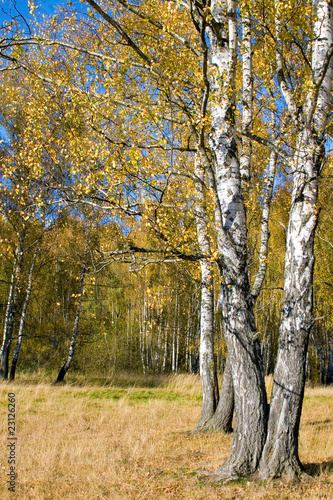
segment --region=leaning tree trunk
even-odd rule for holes
[[[312,311],[313,301],[314,238],[318,217],[317,199],[318,195],[318,178],[325,153],[324,146],[324,136],[332,84],[332,63],[327,56],[332,48],[332,13],[330,3],[326,0],[315,2],[318,16],[315,26],[316,38],[314,45],[312,64],[315,84],[313,92],[308,95],[307,107],[301,121],[296,117],[296,123],[300,131],[297,138],[296,152],[293,168],[293,190],[287,235],[284,286],[278,354],[274,377],[267,436],[260,467],[259,477],[264,479],[284,474],[294,477],[302,476],[303,470],[298,453],[298,438],[306,375],[306,359],[310,332],[313,325]],[[277,21],[277,63],[281,85],[290,110],[297,109],[292,104],[294,98],[286,88],[281,58],[283,53],[282,42],[279,33],[280,27]]]
[[[0,353],[1,366],[0,367],[0,377],[4,380],[8,379],[9,360],[9,356],[16,313],[17,305],[17,300],[18,290],[17,283],[21,270],[23,254],[23,247],[25,235],[25,229],[23,228],[19,235],[18,247],[16,248],[12,273],[5,317],[4,328],[3,341]]]
[[[86,270],[87,254],[88,248],[88,244],[86,241],[86,245],[83,264],[81,270],[79,292],[79,301],[77,305],[76,314],[72,334],[68,355],[66,362],[64,364],[60,370],[57,378],[56,383],[60,383],[63,382],[65,376],[72,363],[74,356],[75,345],[79,331],[78,329],[80,316],[82,309],[83,294],[85,278],[87,269]]]
[[[26,318],[27,310],[30,299],[32,288],[32,280],[33,272],[38,252],[39,248],[39,244],[37,242],[32,260],[28,279],[28,283],[25,300],[22,308],[20,324],[19,328],[18,337],[16,344],[11,364],[9,376],[9,380],[14,381],[15,375],[16,367],[22,343],[23,338],[23,334]]]

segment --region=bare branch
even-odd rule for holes
[[[93,0],[85,0],[95,11],[99,13],[101,17],[111,25],[123,39],[134,51],[150,68],[153,72],[160,76],[161,72],[158,69],[154,63],[138,46],[121,26],[119,23],[108,14]]]
[[[274,142],[270,140],[257,135],[251,132],[249,132],[245,130],[239,131],[238,129],[237,133],[240,138],[243,135],[248,137],[253,140],[267,147],[272,151],[273,151],[281,157],[289,162],[291,160],[291,156],[290,156],[282,149],[277,146]]]

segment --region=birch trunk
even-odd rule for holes
[[[207,430],[206,427],[207,423],[213,416],[217,406],[219,395],[217,375],[214,356],[214,294],[213,271],[213,263],[209,260],[211,255],[211,248],[206,211],[204,184],[205,179],[204,170],[199,157],[197,157],[195,166],[196,184],[196,191],[198,198],[196,213],[196,221],[198,245],[200,250],[208,258],[200,260],[201,272],[201,293],[200,316],[200,350],[199,348],[200,375],[202,384],[203,398],[201,416],[196,426],[197,431]]]
[[[299,147],[300,156],[294,178],[294,184],[288,231],[287,235],[283,302],[280,329],[278,355],[275,370],[267,438],[262,459],[260,477],[263,478],[285,474],[292,476],[301,474],[302,470],[298,454],[298,436],[306,373],[306,358],[310,331],[313,323],[312,316],[312,283],[314,262],[313,247],[317,216],[316,206],[318,183],[317,173],[319,157],[316,161],[310,153],[312,140],[310,131],[305,130],[301,137]]]
[[[173,328],[172,347],[172,373],[175,374],[176,372],[176,331],[175,324]]]
[[[163,357],[162,372],[164,373],[166,369],[167,360],[168,354],[168,336],[169,326],[167,322],[164,332],[164,346]]]
[[[256,470],[260,459],[266,435],[266,396],[261,355],[254,321],[253,306],[247,266],[247,237],[245,208],[241,185],[241,179],[234,119],[234,88],[237,44],[236,3],[231,0],[227,2],[212,2],[212,12],[214,23],[209,25],[208,33],[212,50],[212,62],[216,67],[218,75],[213,85],[211,148],[215,156],[215,175],[218,199],[222,216],[222,227],[218,227],[219,237],[219,261],[222,280],[221,297],[225,336],[230,360],[235,399],[235,420],[234,437],[230,455],[214,476],[216,480],[250,474]]]
[[[325,380],[324,361],[324,356],[323,351],[318,341],[313,333],[311,335],[312,341],[313,343],[318,357],[320,374],[320,382],[323,386],[325,384]]]
[[[276,168],[276,154],[273,150],[270,157],[269,171],[267,177],[267,185],[264,197],[264,203],[262,215],[261,232],[261,241],[259,253],[259,266],[258,270],[251,293],[254,301],[256,300],[260,292],[266,274],[269,236],[269,223],[270,211]],[[220,399],[216,410],[211,420],[207,423],[206,428],[212,430],[228,433],[232,432],[232,425],[234,409],[234,393],[230,360],[228,355],[224,373]]]
[[[74,356],[74,352],[78,334],[79,332],[79,321],[82,309],[83,295],[84,286],[85,278],[87,270],[86,265],[87,265],[88,243],[86,245],[83,264],[81,270],[79,290],[79,301],[77,307],[76,312],[70,345],[67,359],[62,367],[59,372],[56,382],[59,383],[63,382],[65,376],[72,363]]]
[[[315,27],[316,36],[312,60],[315,89],[308,95],[307,106],[302,122],[295,120],[299,130],[293,167],[293,189],[287,236],[283,300],[281,318],[278,356],[275,370],[267,438],[262,458],[259,475],[262,479],[279,476],[283,474],[293,477],[302,476],[303,470],[298,453],[298,437],[306,374],[306,362],[310,331],[313,325],[312,311],[313,297],[314,239],[318,216],[317,200],[318,192],[318,178],[324,155],[324,135],[332,83],[332,62],[326,63],[332,41],[332,14],[330,2],[320,0],[313,3],[318,15]],[[279,61],[283,54],[283,48],[277,24],[277,40],[279,44],[277,60],[281,88],[290,110],[295,109],[295,104],[284,80],[283,68]]]
[[[269,221],[274,181],[276,173],[276,167],[277,155],[275,151],[272,151],[270,155],[269,170],[267,177],[266,191],[264,195],[264,204],[262,213],[261,232],[261,238],[259,254],[259,266],[251,292],[254,301],[258,298],[260,292],[266,275],[267,265],[269,235]]]
[[[242,128],[244,132],[250,132],[252,125],[253,104],[252,106],[253,92],[252,65],[251,18],[249,12],[244,8],[242,15],[242,28],[243,32],[242,43],[242,55],[243,63],[242,67],[243,79],[242,120]],[[252,296],[254,302],[259,294],[266,274],[268,249],[269,232],[268,228],[273,187],[276,169],[276,153],[272,151],[270,162],[265,193],[264,194],[264,204],[262,216],[261,238],[261,242],[259,254],[259,267],[252,291]],[[210,430],[219,430],[225,432],[231,432],[234,406],[234,390],[232,382],[230,361],[228,356],[223,382],[220,400],[216,412],[210,421],[206,423],[206,428]],[[242,149],[240,157],[240,177],[245,187],[250,178],[252,146],[251,140],[244,135],[242,141]],[[236,42],[236,31],[235,20],[229,20],[229,26],[231,35],[229,45],[230,52],[229,57],[235,52]],[[233,75],[232,60],[229,60],[229,64],[230,74]],[[231,2],[229,12],[235,7]]]
[[[220,398],[215,412],[213,416],[206,426],[207,429],[213,431],[218,431],[226,433],[229,433],[233,431],[232,424],[234,412],[234,394],[232,378],[232,372],[230,358],[228,355],[224,372]]]
[[[251,132],[253,109],[253,90],[252,67],[252,45],[251,22],[251,18],[246,6],[242,14],[242,69],[243,83],[242,114],[242,128],[244,132]],[[250,172],[252,149],[252,143],[250,139],[243,134],[242,141],[242,149],[240,157],[240,171],[242,180],[246,183],[250,178]]]
[[[20,233],[17,247],[15,253],[14,261],[9,293],[6,310],[4,326],[3,341],[0,353],[1,364],[0,371],[0,377],[4,380],[8,379],[9,360],[9,356],[16,313],[17,305],[17,296],[18,294],[17,283],[21,270],[23,255],[23,246],[26,232],[24,227]]]
[[[13,381],[15,379],[15,375],[16,367],[23,339],[23,335],[26,318],[27,310],[30,300],[31,293],[33,280],[32,279],[36,260],[39,249],[39,245],[37,242],[32,260],[29,272],[28,283],[24,303],[22,308],[20,324],[18,334],[18,338],[15,347],[10,369],[9,380]]]

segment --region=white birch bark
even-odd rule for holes
[[[81,270],[80,278],[79,293],[79,298],[77,306],[70,345],[67,359],[62,367],[59,372],[56,382],[58,383],[63,382],[65,376],[72,363],[74,356],[75,347],[79,331],[79,321],[82,310],[83,296],[84,286],[87,269],[88,241],[86,242],[83,262]]]
[[[39,249],[39,243],[37,243],[35,249],[31,263],[28,279],[26,294],[22,309],[17,341],[15,347],[13,356],[10,368],[9,380],[14,380],[15,376],[16,367],[22,343],[28,305],[29,305],[32,288],[33,280],[33,273]]]
[[[19,234],[18,244],[15,251],[13,267],[7,304],[4,325],[3,341],[0,352],[0,360],[1,364],[0,371],[0,378],[5,380],[8,378],[9,360],[9,355],[16,313],[17,305],[17,294],[18,296],[17,284],[21,270],[23,255],[23,247],[26,231],[24,227]]]
[[[166,369],[167,360],[168,354],[168,336],[169,326],[167,323],[165,328],[164,335],[164,346],[163,355],[162,372],[164,373]]]
[[[235,399],[235,424],[233,444],[230,455],[214,476],[216,480],[255,472],[260,459],[266,432],[266,394],[264,384],[263,368],[253,315],[253,303],[251,295],[247,265],[247,237],[245,209],[241,185],[241,179],[234,118],[235,101],[234,96],[235,71],[237,52],[236,2],[231,0],[227,2],[212,2],[212,14],[215,22],[209,26],[208,33],[212,50],[212,61],[216,68],[217,73],[213,86],[211,148],[215,156],[215,174],[218,198],[222,215],[222,227],[218,227],[220,266],[222,279],[221,296],[225,335],[232,371]]]
[[[200,260],[201,273],[201,292],[200,315],[200,347],[199,352],[200,374],[202,383],[203,397],[201,416],[196,426],[196,430],[204,430],[207,423],[213,416],[217,406],[218,400],[218,386],[215,362],[214,357],[214,300],[213,263],[211,260],[211,249],[205,197],[205,174],[199,153],[198,153],[195,162],[196,190],[197,197],[196,218],[196,222],[198,245],[201,253],[208,257]]]
[[[274,181],[276,173],[276,169],[277,155],[275,151],[271,151],[266,187],[264,195],[264,202],[262,214],[261,231],[261,237],[259,253],[259,266],[251,292],[254,301],[256,300],[261,290],[266,274],[267,266],[269,234],[269,223],[271,204],[273,192]]]
[[[328,336],[327,341],[327,358],[326,377],[325,381],[326,385],[328,385],[333,384],[333,335],[332,331],[328,331],[330,332],[327,332]]]
[[[315,88],[308,93],[305,114],[302,119],[296,118],[296,124],[299,129],[293,165],[293,187],[286,246],[284,290],[281,319],[278,355],[274,376],[274,380],[268,427],[268,433],[260,468],[260,478],[267,478],[285,474],[291,476],[299,476],[304,472],[298,454],[298,437],[306,374],[306,362],[309,337],[313,322],[312,312],[313,300],[314,239],[318,216],[317,202],[318,192],[318,178],[325,152],[323,139],[329,106],[329,101],[332,84],[332,62],[326,66],[325,74],[321,73],[332,44],[332,14],[330,2],[326,0],[321,0],[313,2],[318,15],[315,27],[315,38],[312,60]],[[281,90],[290,99],[286,101],[292,116],[294,101],[288,88],[286,92],[283,72],[280,72]],[[277,60],[281,57],[283,48],[281,39],[278,39]]]
[[[242,75],[243,79],[242,100],[242,128],[243,132],[251,132],[253,109],[253,90],[252,67],[252,60],[251,19],[250,15],[246,7],[242,13]],[[240,157],[240,171],[242,180],[246,182],[250,179],[251,156],[252,152],[252,141],[243,134],[242,141],[242,149]]]

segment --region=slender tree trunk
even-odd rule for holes
[[[82,309],[84,284],[87,268],[88,242],[87,240],[85,248],[84,258],[81,270],[79,290],[79,301],[77,307],[76,312],[70,345],[67,359],[62,367],[59,372],[56,382],[59,383],[63,382],[65,376],[72,363],[74,355],[75,346],[77,338],[79,331],[79,321]]]
[[[315,87],[309,94],[304,115],[301,122],[296,113],[294,117],[299,129],[293,167],[293,189],[287,236],[284,284],[278,355],[275,369],[267,438],[261,462],[259,475],[262,479],[279,476],[283,474],[293,477],[302,476],[303,470],[298,453],[298,438],[306,375],[306,362],[310,331],[313,325],[312,309],[313,303],[314,236],[318,218],[317,200],[318,194],[318,178],[325,153],[324,146],[324,136],[332,84],[332,60],[325,66],[326,57],[332,42],[332,15],[331,4],[326,0],[313,3],[318,15],[315,25],[316,38],[314,44],[312,63]],[[283,69],[283,45],[280,36],[280,25],[277,17],[276,32],[277,46],[277,65],[281,88],[291,113],[296,109],[295,99],[285,83]]]
[[[276,172],[276,168],[277,154],[273,150],[270,155],[269,169],[267,177],[266,189],[264,195],[264,204],[262,213],[261,232],[261,238],[259,254],[259,266],[251,292],[254,300],[258,298],[260,292],[266,275],[268,250],[268,244],[270,235],[269,230],[269,223],[271,204],[273,192],[273,188]]]
[[[180,332],[179,325],[178,323],[177,331],[177,335],[176,352],[176,373],[178,373],[179,367],[179,363],[180,345]]]
[[[201,308],[200,331],[200,374],[202,383],[203,395],[203,401],[201,415],[200,419],[196,426],[196,430],[206,430],[206,424],[211,419],[215,412],[219,400],[217,375],[214,356],[214,301],[213,278],[213,263],[202,259],[201,264],[201,283],[202,287],[201,294]]]
[[[189,300],[188,309],[189,313],[187,319],[186,339],[185,348],[185,369],[187,374],[189,372],[189,368],[191,364],[191,356],[189,348],[190,344],[190,326],[191,306],[191,300]]]
[[[168,353],[168,336],[169,326],[167,322],[164,332],[164,344],[163,357],[162,372],[164,373],[166,369]]]
[[[21,270],[23,255],[23,246],[26,232],[24,227],[20,233],[17,247],[15,253],[9,293],[5,317],[3,339],[0,354],[1,365],[0,370],[0,377],[4,380],[8,379],[9,360],[9,356],[16,313],[17,305],[17,296],[18,294],[17,283]]]
[[[250,132],[252,127],[253,103],[253,89],[252,66],[252,44],[251,21],[251,17],[247,7],[244,7],[242,14],[242,30],[243,34],[242,39],[242,67],[243,87],[242,92],[243,96],[242,101],[242,128],[244,132]],[[250,180],[252,145],[252,141],[247,136],[243,135],[242,140],[242,150],[240,156],[240,171],[241,177],[245,184]]]
[[[175,374],[176,372],[176,331],[175,324],[173,328],[172,347],[172,373]]]
[[[197,179],[196,186],[196,192],[198,197],[196,213],[196,222],[198,243],[200,251],[208,257],[200,261],[201,271],[201,292],[200,315],[200,375],[202,383],[203,400],[201,416],[196,426],[196,430],[207,430],[206,426],[208,422],[213,416],[217,406],[219,398],[218,382],[214,354],[214,299],[213,262],[210,261],[211,255],[211,246],[209,236],[207,215],[204,186],[205,177],[204,170],[198,154],[196,159],[195,174]]]
[[[32,287],[33,280],[32,280],[34,268],[37,256],[39,249],[39,243],[37,243],[32,260],[30,269],[29,274],[25,300],[22,308],[20,324],[18,333],[18,337],[15,348],[12,360],[10,369],[9,380],[13,381],[15,377],[15,372],[20,350],[22,344],[24,328],[26,319],[27,310],[31,295]]]

